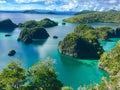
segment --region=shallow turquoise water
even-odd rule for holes
[[[7,18],[8,18],[12,19],[15,23],[23,22],[27,20],[40,20],[47,17],[48,18],[50,18],[59,22],[59,26],[47,29],[48,33],[50,34],[50,38],[49,38],[46,40],[41,40],[37,43],[26,45],[25,44],[21,42],[17,42],[17,38],[21,29],[20,28],[16,28],[12,33],[11,31],[12,36],[11,37],[7,37],[3,36],[6,34],[4,32],[0,32],[0,69],[4,68],[7,64],[13,60],[20,60],[25,68],[28,68],[33,65],[40,60],[46,59],[46,57],[50,57],[49,56],[55,60],[55,66],[56,70],[58,73],[58,79],[62,81],[64,85],[73,87],[76,90],[79,85],[89,85],[93,83],[98,83],[101,81],[101,77],[104,76],[108,77],[107,73],[106,73],[98,68],[97,63],[98,65],[98,60],[84,60],[74,59],[70,57],[62,55],[59,53],[57,48],[58,42],[64,38],[66,34],[67,34],[73,31],[73,30],[76,25],[75,24],[71,24],[67,23],[64,27],[61,23],[63,18],[71,17],[69,16],[64,15],[60,15],[34,14],[18,14],[20,13],[15,14],[9,13],[10,14],[5,13],[1,13],[0,16],[0,20]],[[118,38],[114,38],[111,42],[103,42],[102,40],[101,44],[107,52],[108,51],[114,47],[119,39]],[[14,57],[8,57],[7,54],[10,49],[15,49],[17,53],[16,54]],[[106,25],[111,26],[115,29],[116,25],[103,23],[97,24],[94,23],[90,24],[94,26],[94,27]],[[56,35],[60,38],[56,39],[54,39],[51,37],[55,35]]]

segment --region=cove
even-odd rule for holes
[[[65,86],[70,86],[74,88],[75,90],[81,85],[89,85],[94,83],[98,83],[101,81],[101,77],[106,76],[104,77],[108,77],[108,74],[100,69],[98,67],[98,60],[84,60],[76,59],[63,55],[61,55],[58,51],[57,47],[60,40],[62,40],[65,36],[67,34],[73,31],[73,30],[76,25],[74,24],[67,23],[66,25],[62,25],[62,19],[69,17],[72,17],[68,15],[58,15],[40,14],[31,14],[13,13],[1,13],[0,20],[4,20],[3,19],[9,18],[14,22],[18,24],[18,23],[23,22],[30,20],[40,20],[46,17],[59,22],[59,25],[55,27],[51,28],[47,28],[47,30],[50,35],[50,37],[46,40],[41,40],[37,43],[26,45],[25,44],[21,42],[17,42],[17,39],[20,32],[21,28],[16,28],[12,33],[11,31],[12,36],[10,37],[5,37],[6,32],[0,32],[0,61],[1,59],[0,68],[1,70],[10,62],[13,60],[20,60],[25,68],[27,68],[27,69],[36,63],[40,60],[43,60],[47,58],[47,57],[51,57],[54,61],[55,68],[58,73],[58,79],[62,81]],[[105,51],[108,51],[112,49],[116,44],[119,39],[120,38],[113,38],[112,41],[104,42],[105,41],[100,41],[101,45],[104,47]],[[116,25],[114,24],[98,23],[96,24],[94,23],[90,24],[94,26],[94,27],[107,25],[108,26],[116,27]],[[7,56],[8,51],[12,49],[15,49],[17,53],[16,54],[14,57],[11,57]],[[58,39],[53,39],[54,34],[58,36]]]

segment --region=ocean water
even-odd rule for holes
[[[17,39],[19,34],[21,30],[21,28],[17,28],[12,32],[10,32],[13,35],[10,37],[5,37],[5,34],[9,32],[1,32],[0,33],[0,70],[2,70],[6,65],[12,61],[14,61],[18,60],[22,62],[22,66],[28,69],[29,68],[40,60],[43,60],[47,58],[47,57],[51,57],[55,62],[55,64],[54,64],[56,72],[58,72],[58,79],[62,81],[62,83],[66,86],[70,86],[74,88],[75,90],[81,85],[89,85],[94,83],[98,83],[102,80],[101,79],[103,76],[108,77],[108,74],[102,70],[98,68],[98,60],[85,60],[75,59],[68,56],[62,55],[58,52],[58,48],[57,48],[59,41],[63,39],[68,33],[72,32],[76,25],[74,24],[67,23],[66,25],[62,25],[62,19],[69,17],[72,17],[68,15],[57,15],[39,14],[31,14],[13,13],[0,13],[0,20],[6,19],[9,18],[15,23],[17,24],[21,22],[24,22],[30,20],[40,20],[44,18],[49,18],[58,22],[59,22],[59,25],[55,27],[50,28],[46,28],[46,29],[50,35],[50,37],[46,40],[38,40],[40,41],[33,44],[27,45],[21,42],[17,42]],[[116,44],[119,39],[120,38],[113,38],[112,41],[106,42],[102,41],[100,42],[104,49],[107,51],[111,50]],[[90,24],[95,27],[102,26],[106,26],[104,25],[110,26],[114,28],[118,25],[115,24],[109,23],[92,23]],[[10,49],[15,49],[16,51],[17,52],[15,56],[11,57],[10,57],[7,55]],[[58,36],[58,39],[53,39],[54,34]]]

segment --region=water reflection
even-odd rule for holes
[[[58,79],[59,79],[65,84],[63,85],[71,86],[76,89],[81,83],[85,85],[88,85],[95,82],[95,83],[99,83],[101,81],[101,77],[104,76],[106,76],[106,73],[99,69],[97,65],[98,61],[96,60],[92,61],[88,60],[81,60],[72,58],[67,56],[61,55],[59,53],[57,48],[59,41],[63,39],[66,35],[67,34],[73,31],[76,25],[68,23],[66,25],[62,25],[60,24],[57,26],[52,28],[48,28],[46,29],[50,35],[50,37],[49,38],[45,40],[41,40],[36,42],[33,43],[35,44],[25,45],[25,44],[21,42],[17,42],[17,39],[21,30],[21,28],[16,28],[12,33],[11,31],[12,36],[11,37],[7,37],[3,36],[7,33],[3,32],[0,32],[0,61],[1,61],[0,65],[0,69],[4,68],[7,64],[13,60],[20,60],[25,68],[28,68],[37,62],[41,59],[46,59],[46,57],[50,56],[51,58],[56,59],[55,69],[58,73],[59,74]],[[57,15],[52,15],[30,14],[24,14],[16,13],[18,14],[13,13],[5,14],[7,13],[2,13],[0,17],[0,20],[3,19],[9,18],[13,20],[16,23],[24,22],[32,19],[36,20],[40,20],[47,17],[57,21],[60,23],[61,23],[63,18],[66,18],[71,16]],[[104,43],[104,49],[110,50],[115,44],[116,43],[116,39],[115,42],[113,39],[113,42],[108,42]],[[17,53],[16,54],[15,56],[11,57],[7,56],[8,51],[12,49],[15,49]],[[58,39],[53,39],[54,34],[58,36]],[[93,24],[94,27],[97,24]],[[98,26],[100,26],[99,24]]]
[[[44,43],[48,40],[46,39],[43,39],[39,40],[33,40],[33,44],[38,45],[44,45]]]
[[[73,86],[76,90],[78,86],[82,84],[83,85],[87,85],[98,82],[99,79],[99,83],[102,76],[104,76],[108,77],[108,74],[98,68],[97,63],[98,65],[98,60],[92,60],[94,61],[90,60],[92,61],[88,60],[82,60],[71,58],[71,57],[59,54],[60,58],[60,59],[62,62],[62,64],[64,69],[61,71],[64,73],[60,73],[60,74],[59,78],[64,82],[66,82],[65,85]],[[68,81],[70,82],[67,82]]]

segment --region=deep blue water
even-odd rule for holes
[[[55,27],[47,29],[46,29],[50,35],[50,37],[46,40],[41,40],[37,43],[26,45],[25,44],[21,42],[17,42],[17,38],[20,32],[21,28],[16,28],[12,33],[11,31],[12,36],[11,37],[7,37],[3,36],[7,33],[3,32],[0,32],[0,69],[4,68],[8,63],[14,60],[20,60],[25,68],[28,68],[36,63],[40,60],[43,60],[47,58],[47,57],[51,57],[55,62],[55,66],[56,70],[58,73],[58,79],[62,81],[65,86],[70,86],[74,88],[75,89],[81,85],[89,85],[93,83],[98,83],[101,81],[101,77],[105,76],[106,77],[108,76],[107,73],[106,73],[98,68],[98,60],[82,60],[76,59],[66,56],[62,55],[59,53],[57,48],[59,41],[63,39],[66,35],[67,34],[73,31],[73,30],[76,25],[74,24],[67,23],[66,25],[62,25],[62,19],[69,17],[71,16],[67,15],[57,15],[39,14],[33,14],[7,13],[1,13],[0,16],[0,20],[7,19],[5,18],[10,18],[13,22],[17,24],[21,22],[24,22],[28,20],[40,20],[44,18],[49,18],[58,22],[59,22],[59,25]],[[110,42],[101,42],[101,45],[103,45],[104,49],[107,51],[111,50],[116,44],[116,42],[120,39],[116,38],[111,39],[114,41]],[[116,24],[110,23],[92,23],[91,25],[95,26],[93,27],[103,26],[105,25],[110,26],[114,28],[116,27]],[[16,54],[15,56],[11,57],[7,56],[8,52],[12,49],[15,49],[17,53]],[[56,39],[51,38],[55,35],[56,35],[60,38]]]

